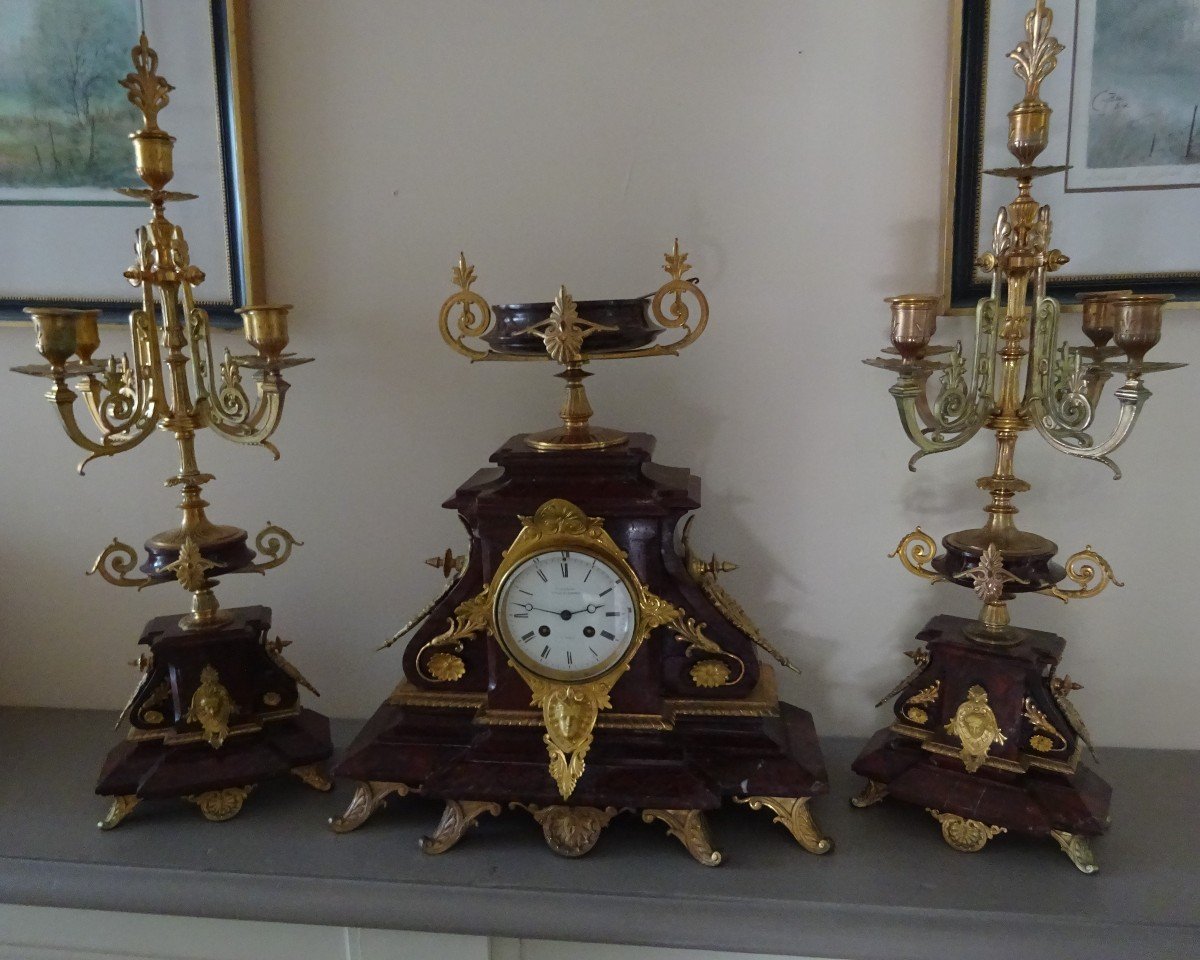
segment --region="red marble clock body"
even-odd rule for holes
[[[661,820],[699,861],[713,865],[721,860],[708,839],[703,815],[729,797],[774,811],[805,849],[823,853],[831,847],[806,810],[808,798],[827,791],[825,768],[809,713],[777,700],[773,670],[758,663],[755,628],[716,582],[715,571],[676,544],[681,520],[699,506],[700,480],[687,470],[653,463],[653,437],[632,433],[627,443],[598,450],[537,451],[518,434],[492,455],[497,467],[478,471],[443,505],[458,512],[471,537],[463,575],[428,610],[403,653],[405,678],[358,735],[335,772],[360,783],[346,814],[332,822],[338,832],[359,827],[389,795],[414,793],[447,801],[446,813],[436,835],[424,844],[428,853],[448,849],[482,812],[497,814],[505,803],[526,807],[539,822],[552,849],[572,857],[587,852],[608,820],[622,810],[641,812],[645,821]],[[645,588],[701,625],[710,645],[702,652],[667,625],[653,629],[611,690],[611,706],[599,713],[584,772],[565,803],[548,769],[542,712],[532,706],[530,689],[493,636],[477,633],[453,648],[463,667],[453,679],[441,679],[429,664],[448,648],[430,643],[446,631],[461,603],[481,593],[527,518],[546,501],[565,497],[591,517],[598,517]]]

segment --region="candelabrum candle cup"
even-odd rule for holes
[[[1113,337],[1113,316],[1107,305],[1112,298],[1133,295],[1131,290],[1115,291],[1092,292],[1079,294],[1076,299],[1082,304],[1082,331],[1096,347],[1104,347]]]
[[[37,350],[53,369],[61,370],[67,361],[77,350],[77,320],[80,314],[86,312],[68,308],[38,307],[28,307],[23,311],[30,315],[35,328]]]
[[[1117,345],[1124,350],[1130,360],[1130,376],[1138,376],[1145,354],[1160,340],[1163,305],[1174,297],[1169,294],[1159,294],[1127,295],[1123,294],[1109,298],[1104,305],[1112,317],[1114,338]]]
[[[884,301],[890,305],[892,314],[891,342],[904,360],[910,362],[920,358],[936,330],[936,321],[940,299],[937,295],[908,294],[888,298]]]
[[[1048,142],[1049,122],[1051,111],[1048,105],[1039,100],[1019,102],[1008,114],[1009,124],[1009,151],[1024,165],[1031,164],[1045,148]]]
[[[76,353],[82,363],[89,364],[94,353],[98,348],[100,344],[98,321],[101,311],[95,309],[79,311],[75,321]]]
[[[276,362],[289,342],[287,318],[292,305],[264,305],[243,307],[236,311],[243,318],[245,338],[256,350],[263,359],[269,362]]]
[[[173,150],[174,138],[160,131],[139,132],[130,135],[134,148],[136,170],[140,178],[153,190],[161,190],[173,179]]]

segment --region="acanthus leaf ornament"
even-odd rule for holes
[[[926,724],[929,719],[928,711],[924,708],[937,702],[940,696],[941,686],[941,680],[936,680],[933,684],[919,691],[905,700],[903,712],[904,716],[913,723],[920,725]]]
[[[990,839],[1007,832],[1007,828],[989,824],[973,819],[928,808],[927,812],[940,823],[944,840],[953,848],[962,852],[977,852],[983,848]]]
[[[544,342],[546,351],[550,358],[564,365],[583,362],[582,348],[586,338],[597,332],[616,330],[614,326],[595,323],[583,320],[579,317],[574,300],[564,287],[560,287],[550,315],[546,320],[528,327],[523,331],[527,335],[536,336]]]
[[[963,571],[961,576],[972,581],[974,593],[986,604],[995,604],[1003,599],[1009,583],[1025,584],[1029,582],[1017,576],[1005,568],[1003,555],[995,544],[989,544],[980,557],[977,566]]]
[[[460,678],[465,674],[465,664],[458,655],[462,653],[464,640],[471,639],[491,626],[491,607],[490,586],[486,586],[476,595],[457,606],[446,630],[429,640],[417,655],[417,668],[424,679],[435,682],[451,682]],[[437,672],[430,668],[431,661],[438,656]],[[438,654],[449,652],[449,656],[442,657]]]
[[[1037,0],[1035,8],[1027,14],[1025,21],[1026,39],[1020,42],[1007,56],[1014,61],[1013,71],[1026,85],[1025,98],[1029,101],[1038,100],[1041,84],[1057,65],[1057,57],[1065,48],[1050,32],[1053,21],[1052,11],[1045,6],[1045,0]]]
[[[547,845],[557,854],[567,857],[579,857],[590,851],[595,845],[602,830],[619,811],[612,805],[602,809],[594,807],[558,805],[542,807],[537,804],[527,804],[512,802],[509,807],[526,809],[542,828]]]
[[[1046,753],[1065,749],[1068,743],[1065,737],[1057,730],[1043,711],[1035,704],[1031,698],[1026,697],[1024,704],[1024,718],[1028,720],[1034,732],[1030,737],[1028,743],[1035,750],[1042,753]]]

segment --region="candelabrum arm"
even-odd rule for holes
[[[1026,406],[1028,414],[1039,434],[1055,449],[1071,455],[1104,463],[1113,471],[1115,480],[1121,477],[1120,469],[1109,457],[1129,436],[1143,405],[1151,394],[1138,377],[1130,377],[1114,394],[1120,405],[1117,420],[1109,436],[1098,444],[1083,430],[1092,422],[1094,412],[1079,357],[1064,349],[1055,361],[1053,344],[1057,338],[1059,303],[1052,297],[1041,297],[1036,304],[1037,331],[1032,361],[1035,372]]]
[[[243,384],[241,365],[227,350],[219,367],[221,383],[217,382],[217,366],[213,360],[209,319],[206,311],[196,305],[190,284],[181,286],[188,327],[197,412],[203,423],[219,435],[235,442],[266,447],[277,461],[280,455],[278,449],[267,440],[278,427],[282,413],[284,396],[289,386],[277,370],[262,369],[257,377],[258,401],[252,405]]]
[[[65,379],[59,378],[46,396],[55,404],[61,422],[68,437],[79,447],[89,453],[78,465],[78,471],[82,475],[87,464],[96,458],[115,455],[135,447],[153,432],[158,418],[156,413],[152,411],[136,421],[131,422],[126,429],[106,435],[98,442],[87,436],[80,427],[75,415],[74,404],[77,394],[66,385]]]
[[[929,405],[926,388],[929,375],[904,371],[889,391],[895,399],[901,422],[907,436],[920,450],[909,460],[909,470],[915,470],[916,461],[928,454],[949,451],[967,443],[980,429],[992,404],[991,396],[998,301],[995,297],[980,299],[976,309],[976,328],[972,359],[971,382],[969,386],[960,343],[943,364],[938,394],[933,404]]]
[[[263,446],[271,452],[276,461],[280,456],[279,451],[268,439],[277,428],[281,419],[285,394],[290,385],[277,371],[263,370],[257,377],[258,401],[251,411],[247,403],[248,416],[240,422],[231,421],[224,417],[211,394],[204,403],[198,404],[198,412],[206,424],[222,437],[242,444]],[[236,386],[240,389],[240,374],[236,361],[227,356],[222,368],[231,370]]]

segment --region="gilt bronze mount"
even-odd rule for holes
[[[995,434],[993,471],[976,482],[989,497],[982,526],[950,533],[938,544],[919,527],[903,537],[893,553],[908,571],[930,582],[949,582],[972,589],[982,604],[977,619],[935,616],[918,636],[925,646],[915,651],[916,669],[879,703],[894,697],[895,723],[877,733],[853,765],[869,784],[854,805],[866,807],[889,796],[930,809],[950,846],[972,853],[1005,832],[1054,839],[1083,872],[1096,871],[1087,839],[1105,832],[1111,788],[1079,761],[1090,735],[1067,695],[1080,686],[1055,675],[1066,642],[1059,636],[1012,625],[1008,605],[1018,594],[1038,593],[1066,601],[1095,597],[1110,584],[1121,586],[1109,563],[1089,545],[1058,564],[1056,544],[1045,536],[1017,529],[1015,497],[1031,487],[1013,471],[1020,434],[1035,430],[1055,451],[1105,464],[1120,478],[1111,456],[1129,437],[1150,394],[1143,378],[1181,364],[1146,362],[1146,354],[1160,339],[1163,305],[1172,297],[1119,291],[1082,295],[1084,346],[1060,342],[1060,304],[1047,294],[1047,276],[1069,261],[1051,242],[1051,210],[1033,198],[1034,181],[1066,168],[1034,164],[1049,142],[1051,109],[1039,91],[1064,48],[1052,34],[1052,13],[1042,0],[1025,16],[1025,37],[1010,54],[1025,94],[1009,113],[1009,150],[1018,165],[985,172],[1016,181],[1017,196],[997,213],[990,247],[976,262],[992,279],[990,294],[976,305],[973,349],[933,347],[940,298],[916,293],[890,298],[892,347],[866,363],[898,374],[891,389],[905,434],[917,448],[910,469],[924,456],[962,447],[984,428]],[[1116,376],[1117,417],[1106,438],[1093,437],[1094,421],[1107,385]]]
[[[310,361],[287,353],[289,304],[266,304],[241,307],[244,335],[254,354],[214,356],[209,318],[195,297],[205,273],[192,262],[182,229],[167,218],[166,205],[196,197],[165,189],[173,178],[173,138],[157,124],[174,88],[158,72],[158,56],[143,33],[132,52],[133,71],[120,82],[143,120],[131,137],[136,169],[145,187],[117,191],[149,204],[151,219],[135,233],[135,261],[124,277],[141,291],[141,305],[129,314],[130,353],[99,360],[99,311],[28,306],[43,364],[14,368],[17,372],[50,379],[47,395],[70,439],[87,453],[78,472],[90,461],[131,451],[158,429],[173,435],[180,465],[165,485],[180,489],[180,523],[145,540],[146,559],[138,567],[138,552],[116,538],[100,554],[91,570],[113,585],[140,589],[174,581],[190,594],[190,612],[151,620],[139,641],[150,649],[136,660],[140,680],[119,719],[130,721],[130,735],[107,758],[96,793],[115,798],[101,828],[115,828],[143,798],[178,797],[194,801],[209,820],[226,820],[237,814],[255,781],[293,773],[313,788],[330,789],[320,765],[331,753],[327,719],[299,706],[298,686],[314,689],[280,653],[286,642],[270,638],[270,611],[264,607],[221,608],[215,596],[216,577],[236,573],[263,573],[285,562],[299,542],[285,529],[269,522],[250,546],[246,530],[209,521],[202,490],[215,478],[198,467],[194,440],[204,430],[236,443],[265,447],[278,459],[279,453],[270,440],[280,421],[288,386],[283,370]],[[99,438],[82,428],[75,412],[81,394]],[[254,378],[254,399],[244,382],[244,372]]]
[[[685,276],[692,269],[676,238],[663,268],[671,278],[649,296],[619,300],[577,301],[561,286],[553,303],[530,303],[492,306],[471,288],[478,276],[463,254],[451,273],[458,290],[444,301],[438,316],[442,337],[456,351],[474,361],[508,361],[551,360],[564,366],[557,376],[566,382],[566,394],[559,414],[563,426],[527,435],[524,442],[535,449],[545,451],[601,449],[627,442],[628,436],[617,430],[589,425],[593,413],[583,383],[592,374],[583,368],[591,361],[676,355],[702,335],[708,320],[709,305],[695,278]],[[681,335],[665,345],[655,342],[665,331],[682,331]]]

